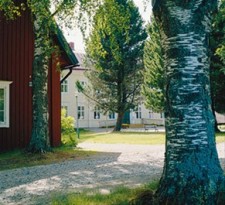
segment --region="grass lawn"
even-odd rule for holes
[[[79,193],[74,193],[62,195],[58,195],[52,199],[52,205],[117,205],[130,205],[130,202],[135,200],[137,198],[144,193],[149,192],[155,191],[159,183],[156,181],[154,181],[149,184],[142,187],[132,189],[125,187],[119,187],[107,194],[103,194],[98,192],[96,193],[85,192]],[[134,204],[138,204],[140,203],[136,203]]]
[[[82,130],[80,134],[80,137],[79,142],[98,143],[102,143],[115,144],[119,143],[126,144],[143,144],[154,145],[165,144],[165,133],[161,132],[126,132],[100,133],[96,133],[84,130]],[[224,142],[225,140],[225,133],[217,133],[216,136],[216,141],[217,143]]]
[[[27,153],[22,150],[18,150],[0,154],[0,171],[3,170],[29,166],[42,165],[61,162],[66,160],[81,159],[87,158],[100,153],[96,153],[98,152],[84,151],[80,150],[71,145],[75,142],[69,138],[64,136],[62,140],[64,145],[58,148],[55,148],[50,152],[43,154],[33,154]],[[118,143],[131,144],[140,144],[157,145],[165,143],[165,133],[159,133],[139,132],[135,132],[127,133],[129,132],[105,133],[96,133],[84,130],[81,130],[79,142],[98,143],[105,143],[114,144]],[[216,133],[216,139],[217,143],[225,141],[225,133]]]
[[[165,134],[163,133],[158,133],[138,132],[123,132],[103,133],[95,133],[87,131],[82,131],[80,134],[80,138],[79,142],[97,143],[116,144],[122,143],[123,144],[152,144],[150,145],[159,144],[164,144],[165,142]]]
[[[5,153],[1,153],[0,156],[0,171],[3,170],[16,168],[23,167],[27,167],[39,165],[44,165],[54,163],[62,162],[66,160],[81,159],[87,158],[98,154],[97,152],[89,151],[84,151],[77,149],[73,146],[74,142],[69,138],[67,136],[63,136],[62,139],[63,144],[61,147],[55,148],[52,149],[52,152],[48,152],[43,154],[33,154],[25,152],[25,150],[18,150],[12,151]]]

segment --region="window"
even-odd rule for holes
[[[13,82],[7,81],[0,81],[0,127],[9,127],[9,85]]]
[[[164,113],[162,112],[160,112],[160,118],[164,118]]]
[[[115,112],[111,112],[110,110],[109,115],[109,119],[115,119]]]
[[[84,106],[78,106],[78,119],[84,119]]]
[[[62,82],[61,87],[61,92],[68,92],[68,81],[66,80]]]
[[[149,111],[149,116],[150,120],[152,118],[154,118],[154,114],[153,111]]]
[[[83,89],[84,87],[85,89],[85,84],[87,84],[83,81],[79,81],[79,82]],[[77,87],[76,81],[75,83],[75,90],[78,90],[78,92],[81,92]]]
[[[141,106],[139,104],[138,106],[135,110],[136,116],[137,119],[141,119]]]
[[[100,108],[99,107],[95,107],[94,114],[94,119],[100,119]]]
[[[66,113],[65,113],[67,117],[68,115],[68,106],[63,106],[65,105],[61,106],[61,109],[64,109]]]

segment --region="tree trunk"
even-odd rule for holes
[[[48,116],[49,118],[48,107],[48,77],[49,55],[50,44],[49,41],[49,28],[47,27],[47,23],[44,23],[43,18],[39,19],[38,15],[33,15],[34,25],[34,55],[32,75],[32,98],[33,102],[32,106],[33,110],[32,134],[28,150],[32,152],[45,152],[50,149],[49,130],[49,122]]]
[[[118,115],[116,123],[116,125],[113,131],[120,131],[122,127],[123,118],[124,116],[124,112],[119,112]]]
[[[208,36],[210,31],[211,15],[217,5],[217,0],[156,0],[153,6],[153,11],[157,21],[159,23],[162,36],[163,46],[165,50],[166,100],[165,114],[166,120],[166,150],[163,174],[156,194],[157,204],[182,204],[193,205],[208,204],[212,205],[216,203],[219,187],[223,179],[223,173],[219,161],[215,142],[214,119],[211,106],[209,79],[209,69]]]

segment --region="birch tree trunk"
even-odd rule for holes
[[[43,16],[40,12],[40,19],[37,11],[36,15],[33,15],[34,27],[34,54],[32,76],[32,87],[33,115],[32,130],[32,134],[28,150],[32,152],[47,152],[50,148],[49,136],[48,101],[48,71],[50,55],[50,49],[49,30],[47,20],[45,21]],[[38,7],[39,2],[35,3]]]
[[[223,172],[220,165],[216,148],[214,133],[214,119],[211,107],[209,72],[209,63],[208,42],[211,20],[211,15],[217,5],[217,0],[156,0],[153,6],[153,11],[157,21],[159,23],[165,52],[166,86],[166,105],[165,109],[166,125],[166,150],[163,174],[160,181],[159,187],[156,193],[157,204],[181,204],[194,205],[207,204],[212,205],[217,203],[218,192],[220,184],[223,180]]]

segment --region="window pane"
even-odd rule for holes
[[[4,109],[4,101],[0,99],[0,111],[3,111]]]
[[[0,89],[0,122],[4,122],[4,89]]]
[[[4,89],[0,88],[0,100],[3,100],[4,98]]]
[[[4,122],[4,112],[2,111],[0,111],[0,122]]]

